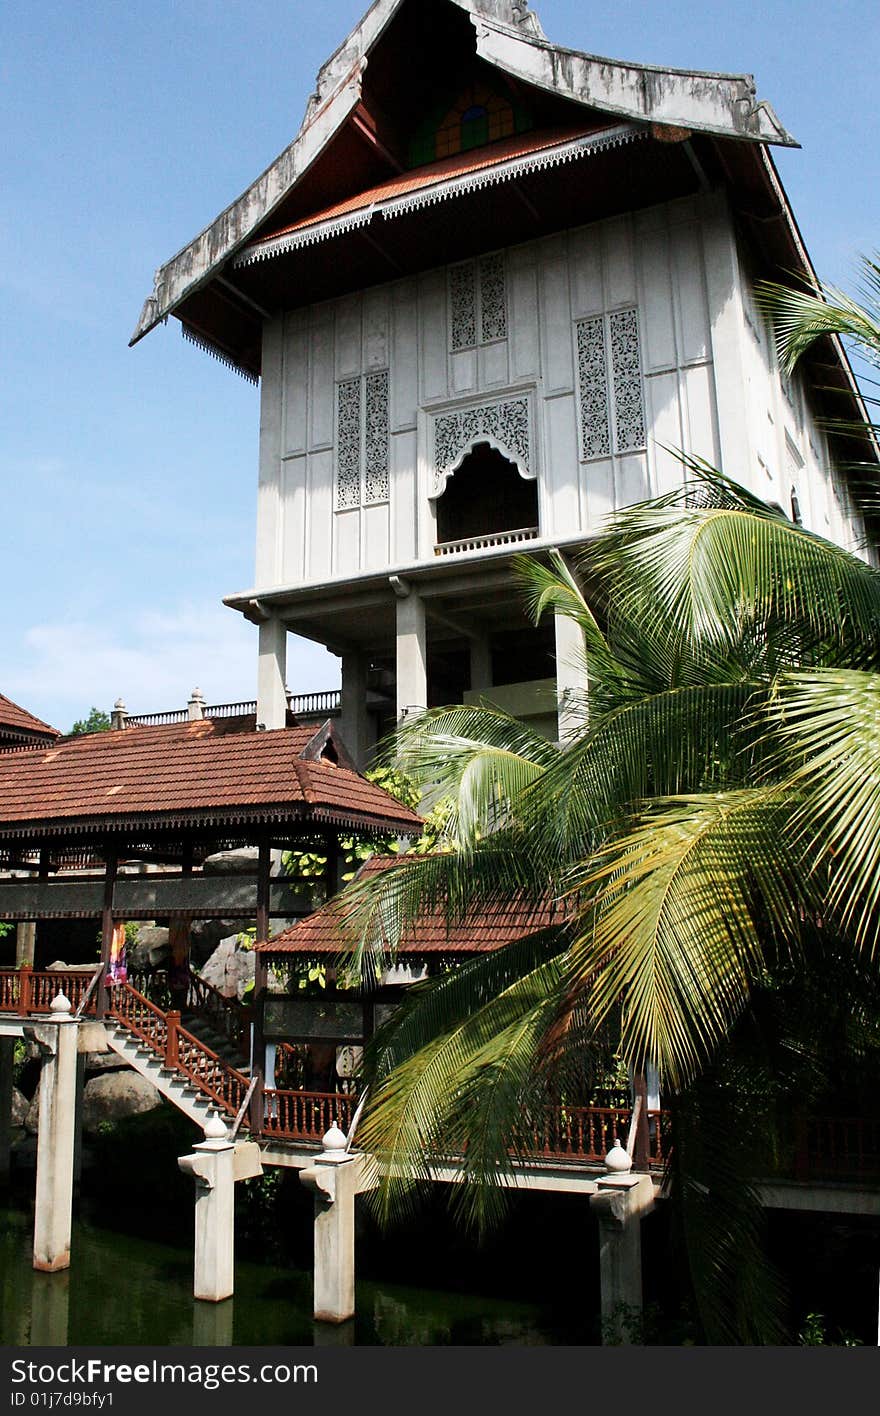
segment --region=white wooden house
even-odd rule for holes
[[[678,449],[704,458],[814,530],[854,548],[864,531],[839,464],[848,450],[822,430],[828,416],[865,416],[841,346],[828,339],[790,381],[779,372],[773,338],[751,294],[756,278],[813,273],[770,153],[794,142],[748,76],[694,73],[605,60],[548,43],[536,15],[516,0],[378,0],[320,72],[297,138],[245,193],[158,273],[133,339],[174,313],[188,336],[263,385],[255,584],[225,601],[260,626],[259,717],[270,729],[285,724],[286,634],[306,635],[342,656],[342,736],[363,760],[377,731],[367,712],[367,685],[386,687],[398,715],[423,705],[485,696],[554,730],[556,713],[577,683],[565,622],[552,633],[527,626],[511,571],[512,555],[527,549],[583,550],[608,513],[682,482]]]

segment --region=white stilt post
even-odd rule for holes
[[[416,591],[408,589],[397,598],[396,643],[397,714],[398,721],[415,712],[423,711],[427,704],[427,661],[425,612],[424,603]]]
[[[634,1340],[633,1325],[640,1321],[643,1307],[641,1246],[641,1221],[654,1207],[654,1186],[651,1178],[645,1174],[611,1173],[598,1179],[596,1193],[591,1196],[590,1205],[598,1221],[602,1332],[603,1343],[627,1345]],[[609,1159],[619,1151],[621,1156],[627,1155],[620,1146],[609,1152]]]
[[[361,1170],[359,1159],[345,1150],[345,1135],[335,1126],[323,1137],[323,1152],[316,1158],[313,1166],[300,1172],[300,1180],[315,1193],[314,1212],[314,1315],[315,1321],[342,1324],[355,1315],[355,1198],[358,1191]]]
[[[0,1184],[5,1184],[10,1176],[13,1080],[15,1037],[2,1037],[0,1041]]]
[[[259,625],[259,647],[257,709],[257,722],[269,730],[285,728],[287,719],[286,669],[287,628],[278,617],[271,617]]]
[[[582,631],[574,621],[565,615],[557,614],[555,618],[555,639],[558,727],[558,736],[561,744],[571,741],[583,729],[585,722],[585,697],[587,686],[586,664]]]
[[[220,1302],[232,1296],[234,1291],[234,1216],[235,1144],[228,1138],[227,1127],[215,1114],[204,1127],[205,1140],[194,1147],[194,1153],[180,1158],[178,1164],[181,1170],[192,1175],[196,1184],[195,1221],[194,1297],[208,1302]]]
[[[359,769],[363,771],[374,743],[369,714],[367,710],[367,676],[368,662],[365,655],[353,652],[341,655],[341,711],[339,723],[340,736]]]
[[[72,1218],[77,1059],[77,1025],[71,1014],[71,1003],[62,993],[58,993],[51,1006],[52,1022],[40,1023],[26,1029],[26,1034],[38,1043],[43,1053],[39,1087],[39,1127],[38,1131],[33,1264],[35,1269],[51,1273],[69,1267]]]

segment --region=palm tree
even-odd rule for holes
[[[690,1194],[691,1243],[712,1242],[731,1284],[725,1295],[713,1284],[702,1295],[716,1341],[767,1327],[772,1309],[747,1289],[742,1244],[760,1250],[747,1183],[752,1157],[740,1104],[757,1054],[741,1042],[754,1028],[756,1000],[843,957],[849,970],[873,964],[880,930],[880,575],[864,561],[805,531],[698,461],[689,460],[685,492],[629,508],[614,519],[579,566],[522,559],[520,571],[535,619],[549,609],[572,616],[582,631],[587,683],[581,732],[564,748],[548,743],[508,716],[488,707],[437,709],[403,726],[395,746],[398,760],[429,792],[450,799],[449,853],[412,860],[350,888],[343,898],[345,925],[361,968],[378,969],[420,911],[442,907],[453,921],[512,896],[534,911],[535,927],[511,946],[419,988],[378,1039],[371,1060],[374,1095],[359,1138],[382,1162],[381,1202],[387,1213],[405,1202],[440,1150],[461,1149],[471,1184],[454,1188],[465,1217],[485,1223],[501,1205],[499,1178],[528,1148],[549,1095],[588,1084],[613,1037],[631,1069],[657,1066],[667,1091],[678,1094],[678,1184]],[[719,1233],[718,1210],[700,1203],[707,1166],[713,1174],[713,1201],[727,1190],[726,1231]],[[541,911],[549,898],[561,908],[551,927]],[[738,1147],[723,1146],[735,1114]]]

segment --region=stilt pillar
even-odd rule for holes
[[[570,617],[560,614],[555,614],[555,640],[558,728],[559,741],[563,745],[575,738],[585,725],[585,698],[587,687],[587,675],[583,636],[581,629]]]
[[[259,626],[259,641],[257,722],[268,730],[285,728],[287,720],[286,670],[287,636],[287,627],[278,617],[271,617]]]
[[[424,602],[416,591],[401,583],[394,591],[398,596],[396,610],[396,651],[397,717],[399,722],[408,716],[424,711],[427,705],[427,662],[426,623]]]
[[[641,1247],[641,1221],[654,1207],[654,1185],[649,1175],[613,1174],[598,1179],[596,1192],[589,1201],[599,1224],[599,1251],[602,1333],[603,1344],[628,1345],[633,1341],[633,1325],[640,1321],[643,1305]]]
[[[9,1182],[11,1159],[12,1108],[15,1037],[2,1037],[0,1041],[0,1186]]]
[[[17,924],[16,929],[16,967],[19,968],[24,965],[33,966],[35,953],[36,923],[24,921]]]
[[[364,770],[374,742],[367,705],[368,660],[366,655],[352,652],[343,654],[341,660],[341,711],[339,723],[340,735],[360,771]]]
[[[355,1200],[361,1174],[360,1157],[353,1156],[345,1150],[345,1135],[335,1126],[323,1137],[323,1153],[316,1158],[313,1166],[300,1172],[300,1179],[314,1194],[314,1317],[317,1322],[343,1324],[355,1314]]]
[[[39,1087],[39,1124],[37,1146],[36,1191],[33,1264],[35,1269],[51,1273],[69,1267],[70,1259],[76,1106],[77,1050],[77,1025],[71,1014],[71,1002],[60,992],[51,1005],[53,1021],[25,1029],[25,1035],[38,1043],[43,1054]]]
[[[229,1139],[226,1126],[215,1114],[204,1126],[205,1140],[194,1147],[194,1153],[180,1158],[178,1163],[181,1170],[192,1175],[196,1183],[195,1214],[194,1294],[195,1299],[217,1303],[231,1297],[234,1291],[234,1217],[235,1143]]]

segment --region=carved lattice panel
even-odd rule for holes
[[[449,288],[451,347],[454,352],[475,347],[477,340],[476,291],[476,267],[473,261],[451,267],[449,275]]]
[[[616,452],[623,453],[645,447],[646,439],[638,321],[635,308],[613,312],[609,317],[612,376],[615,413],[615,432]]]
[[[507,338],[507,322],[505,265],[503,256],[498,253],[482,257],[479,263],[479,277],[481,324],[481,342],[486,343]]]
[[[580,411],[581,453],[583,459],[608,456],[611,449],[610,436],[609,404],[604,321],[601,315],[587,320],[580,321],[577,326],[577,350]]]
[[[387,501],[389,494],[389,374],[386,369],[365,376],[365,432],[364,439],[365,501],[370,502]]]
[[[354,508],[361,504],[361,378],[344,381],[337,386],[336,431],[336,505],[338,510]]]
[[[434,426],[434,450],[435,466],[433,495],[442,493],[446,478],[455,468],[465,453],[477,442],[487,439],[513,459],[524,476],[532,477],[530,404],[527,395],[516,398],[458,410],[437,416]]]

